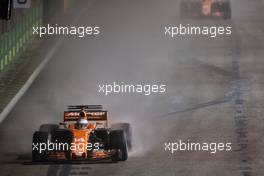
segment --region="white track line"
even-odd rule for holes
[[[51,59],[55,53],[58,48],[59,47],[60,47],[65,38],[63,37],[62,37],[58,39],[52,48],[45,57],[44,59],[34,71],[25,83],[18,92],[7,105],[1,113],[0,116],[0,123],[3,121],[15,106],[20,99],[26,92],[32,84],[43,69]]]

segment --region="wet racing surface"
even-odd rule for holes
[[[171,0],[160,1],[156,0],[133,1],[129,0],[100,0],[89,2],[83,1],[84,10],[78,19],[73,22],[75,26],[100,26],[101,31],[100,35],[83,38],[67,37],[32,86],[0,126],[1,166],[1,176],[21,176],[34,175],[47,176],[94,175],[98,176],[135,175],[141,176],[206,175],[236,176],[241,175],[260,175],[264,172],[263,168],[264,158],[262,134],[264,129],[263,118],[263,111],[264,95],[263,91],[264,69],[263,52],[264,44],[264,15],[263,10],[264,2],[259,0],[248,1],[244,0],[231,1],[233,15],[231,20],[182,20],[179,16],[179,1]],[[86,164],[30,164],[32,134],[42,123],[60,123],[63,118],[63,112],[68,104],[102,104],[109,112],[109,122],[130,122],[133,130],[133,150],[129,154],[129,159],[125,162],[113,163],[109,162]],[[191,36],[171,38],[164,35],[164,25],[188,24],[210,26],[232,26],[232,35],[211,38],[207,36]],[[126,93],[105,95],[98,92],[98,84],[111,84],[115,82],[133,84],[166,84],[166,93],[146,95],[134,93]],[[164,143],[175,142],[179,140],[187,140],[199,142],[232,142],[232,151],[219,151],[214,154],[203,151],[181,151],[172,153],[164,150]]]

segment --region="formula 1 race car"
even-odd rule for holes
[[[51,161],[86,161],[93,160],[110,159],[113,161],[124,161],[128,159],[128,150],[130,150],[132,146],[131,139],[132,141],[132,136],[130,124],[124,123],[113,124],[110,129],[108,128],[107,115],[107,111],[103,110],[101,105],[77,105],[75,106],[69,106],[67,111],[64,112],[64,122],[59,125],[55,124],[45,124],[41,125],[39,131],[36,131],[33,136],[32,151],[32,159],[34,162]]]
[[[231,17],[231,9],[230,0],[181,0],[180,7],[180,14],[181,18],[205,18],[224,19],[230,19]]]

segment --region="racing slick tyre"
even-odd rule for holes
[[[127,142],[127,146],[128,150],[131,150],[132,148],[132,132],[131,125],[128,123],[115,123],[117,124],[113,124],[111,127],[111,129],[116,130],[123,130],[124,132],[125,138]]]
[[[43,161],[47,159],[47,152],[46,150],[42,151],[40,151],[40,145],[46,144],[47,146],[48,136],[49,138],[49,133],[45,132],[37,131],[33,134],[32,147],[32,161],[34,162],[38,162]]]
[[[127,144],[123,130],[115,130],[110,132],[110,145],[111,149],[117,150],[116,151],[116,152],[112,157],[112,161],[126,161],[128,158]]]
[[[59,129],[59,125],[55,124],[44,124],[40,126],[39,131],[44,132],[52,133],[53,132],[58,129]]]
[[[71,131],[66,129],[59,129],[55,131],[52,134],[52,141],[55,142],[60,146],[62,146],[55,151],[60,152],[64,152],[65,156],[66,161],[67,160],[71,159],[71,144],[73,140],[73,135]]]
[[[102,147],[106,150],[108,150],[110,146],[109,145],[110,139],[109,134],[109,130],[103,129],[96,129],[95,132],[95,140],[91,140],[95,142],[103,143],[103,144],[104,147]]]

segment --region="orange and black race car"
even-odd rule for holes
[[[230,0],[181,0],[180,9],[180,16],[183,18],[205,18],[224,19],[230,19],[231,17],[231,9]]]
[[[45,124],[41,125],[39,131],[36,131],[33,136],[32,151],[32,159],[34,162],[53,161],[84,161],[93,160],[110,159],[113,161],[124,161],[128,159],[128,150],[132,148],[131,141],[132,137],[131,128],[128,123],[122,123],[114,124],[108,129],[107,112],[103,110],[101,105],[77,105],[75,106],[69,106],[67,111],[64,112],[64,122],[59,125],[55,124]]]

